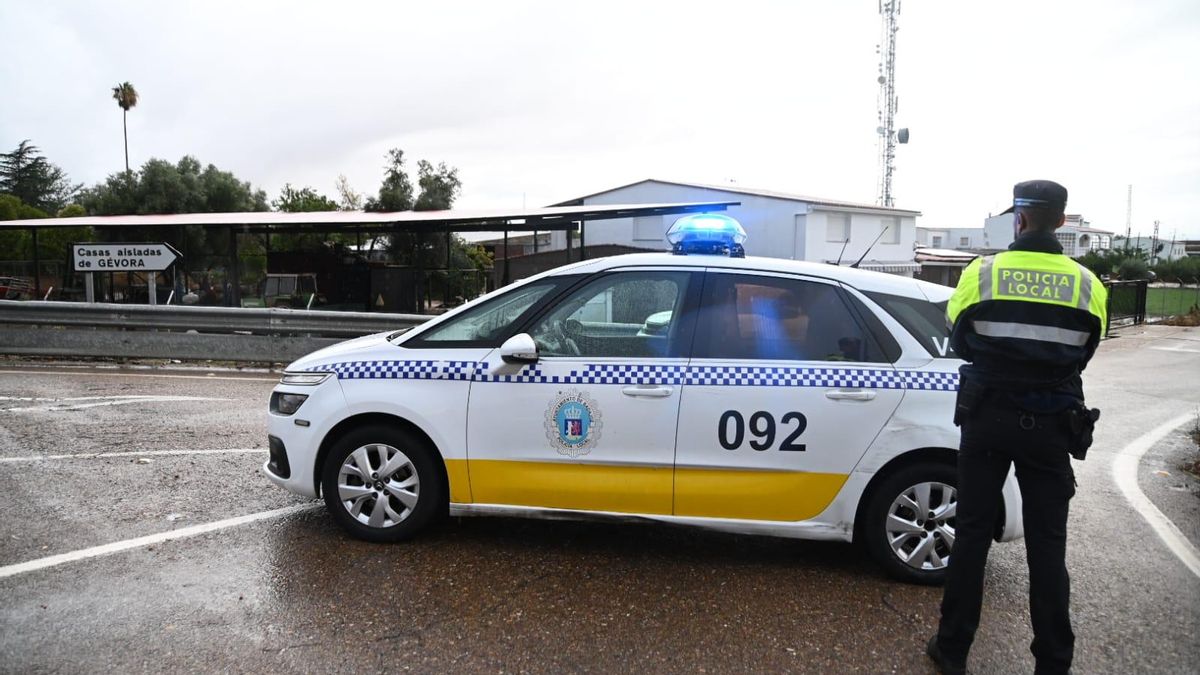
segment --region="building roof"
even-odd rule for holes
[[[735,184],[719,185],[649,178],[593,193],[555,204],[554,206],[562,206],[582,203],[586,199],[630,187],[647,183],[653,183],[756,196],[802,202],[820,205],[890,212],[907,215],[920,215],[919,211],[880,206],[880,205],[828,199],[770,190],[744,187]]]
[[[1063,230],[1069,229],[1074,232],[1085,233],[1109,235],[1113,235],[1115,232],[1090,227],[1073,225],[1068,224],[1063,226]]]
[[[319,226],[353,229],[385,229],[398,227],[411,230],[454,231],[492,231],[515,227],[522,229],[561,230],[569,228],[574,221],[613,219],[650,215],[663,215],[722,210],[740,203],[736,201],[698,202],[615,205],[578,205],[525,209],[501,209],[387,212],[339,211],[291,213],[285,212],[199,213],[158,215],[93,216],[0,221],[0,228],[95,227],[139,227],[195,225],[240,227],[269,230],[292,228],[306,228],[314,231]]]
[[[934,248],[918,247],[914,253],[914,258],[917,263],[948,263],[965,265],[980,255],[979,253],[968,251]]]

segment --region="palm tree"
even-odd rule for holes
[[[123,110],[123,124],[125,148],[125,158],[126,172],[129,173],[128,147],[127,124],[126,122],[128,110],[136,105],[138,101],[138,94],[132,83],[125,82],[112,89],[112,94],[113,98]]]

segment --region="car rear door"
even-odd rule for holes
[[[774,521],[796,521],[814,518],[835,498],[848,476],[900,402],[904,393],[898,374],[852,298],[834,282],[813,277],[719,269],[706,271],[694,346],[680,408],[676,459],[674,515]]]

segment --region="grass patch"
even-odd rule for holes
[[[1188,314],[1191,309],[1200,303],[1200,288],[1160,288],[1147,288],[1146,315],[1150,317],[1175,316]]]

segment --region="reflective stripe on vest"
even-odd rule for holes
[[[983,336],[997,338],[1016,338],[1042,341],[1074,346],[1082,346],[1086,344],[1090,336],[1087,332],[1049,326],[1011,322],[1001,322],[976,320],[972,323],[976,333]]]
[[[1090,271],[1081,265],[1079,265],[1081,276],[1081,282],[1078,301],[1076,304],[1076,308],[1086,311],[1090,311],[1090,304],[1094,277]]]

